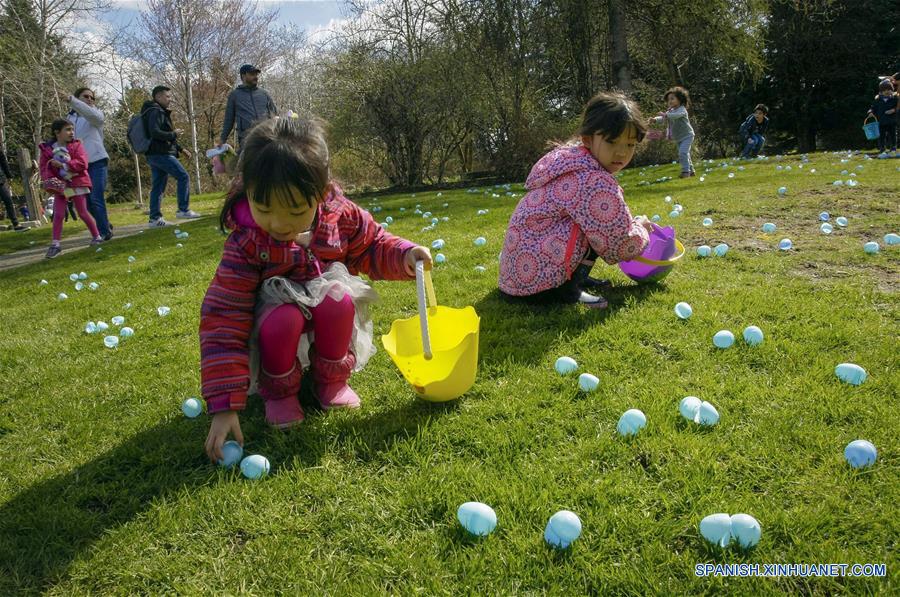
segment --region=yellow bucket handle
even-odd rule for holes
[[[430,360],[432,355],[427,318],[426,291],[427,291],[428,299],[432,307],[436,307],[437,303],[430,272],[424,268],[424,261],[418,260],[415,267],[416,273],[417,297],[421,331],[423,343],[423,352],[426,360]]]
[[[678,252],[677,256],[672,257],[668,260],[652,260],[639,256],[634,258],[634,260],[644,264],[655,266],[671,266],[685,254],[685,248],[681,242],[677,239],[674,239],[676,248]]]

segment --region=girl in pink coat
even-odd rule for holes
[[[608,286],[609,282],[588,277],[597,256],[610,264],[631,260],[642,253],[648,244],[652,223],[644,216],[632,216],[624,200],[623,192],[613,175],[627,166],[646,131],[646,126],[637,106],[622,94],[601,93],[590,100],[585,108],[576,143],[560,146],[541,158],[533,168],[526,182],[528,191],[514,211],[507,231],[501,256],[499,285],[503,298],[534,303],[580,303],[590,308],[604,308],[609,305],[602,295],[587,293]]]
[[[66,120],[57,118],[51,125],[52,138],[41,144],[39,165],[43,188],[54,194],[52,241],[45,257],[49,259],[55,258],[61,251],[60,242],[63,223],[69,202],[73,202],[79,216],[88,228],[93,238],[91,245],[103,242],[96,225],[87,207],[87,201],[91,192],[92,184],[88,172],[88,159],[82,143],[74,138],[74,126]]]

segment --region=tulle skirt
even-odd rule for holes
[[[355,371],[361,370],[376,351],[373,339],[373,324],[369,312],[369,305],[378,301],[379,297],[375,290],[359,277],[350,274],[345,265],[339,262],[332,262],[320,276],[302,283],[281,277],[273,277],[264,281],[258,293],[255,311],[255,321],[249,344],[250,350],[250,393],[255,392],[259,365],[258,333],[260,327],[272,311],[283,304],[296,304],[307,320],[311,320],[311,309],[318,306],[327,296],[339,301],[349,294],[354,305],[354,323],[349,347],[356,357]],[[297,356],[304,369],[310,365],[309,350],[315,339],[315,328],[303,333],[297,348]]]

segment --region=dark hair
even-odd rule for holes
[[[768,113],[768,107],[763,104],[757,104],[755,108],[754,107],[754,112],[757,111],[762,111],[766,116]]]
[[[663,98],[666,102],[669,95],[674,95],[679,101],[681,106],[683,106],[686,108],[690,107],[690,99],[689,92],[684,88],[679,86],[675,86],[666,91]]]
[[[584,109],[581,124],[577,132],[578,136],[588,136],[600,133],[608,141],[612,141],[620,136],[631,125],[636,131],[638,142],[642,141],[647,131],[647,126],[637,104],[620,92],[611,93],[599,93],[589,100]]]
[[[250,131],[242,145],[238,166],[238,172],[220,213],[220,226],[223,231],[227,228],[231,210],[245,195],[258,205],[270,206],[274,196],[288,207],[300,207],[290,194],[284,193],[284,189],[297,189],[311,208],[323,198],[330,182],[329,155],[322,121],[298,117],[277,117],[259,123]]]
[[[80,95],[85,91],[93,91],[88,87],[79,87],[74,91],[73,96],[80,99]]]
[[[891,90],[895,89],[890,79],[884,79],[880,82],[879,87],[879,91],[882,91],[887,89]]]
[[[53,121],[50,126],[51,135],[47,142],[52,144],[52,143],[56,142],[56,134],[67,126],[73,126],[69,121],[65,119],[60,118]]]
[[[151,94],[151,98],[155,100],[156,95],[159,93],[172,90],[168,87],[163,85],[157,85],[152,89]]]

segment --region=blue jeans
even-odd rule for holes
[[[89,211],[95,220],[101,236],[106,236],[111,232],[105,201],[105,189],[107,181],[108,167],[108,159],[102,159],[88,164],[88,173],[92,183],[92,187],[88,202],[88,207]]]
[[[694,171],[690,154],[692,144],[694,139],[694,135],[690,135],[677,142],[678,150],[678,158],[681,168],[682,173],[689,173]]]
[[[759,134],[753,134],[748,137],[741,157],[746,158],[758,155],[765,143],[765,137]]]
[[[150,195],[150,221],[162,217],[161,208],[162,196],[167,184],[169,175],[174,177],[177,183],[177,202],[179,211],[189,211],[189,176],[187,172],[177,159],[171,155],[146,155],[151,171],[152,185]]]

